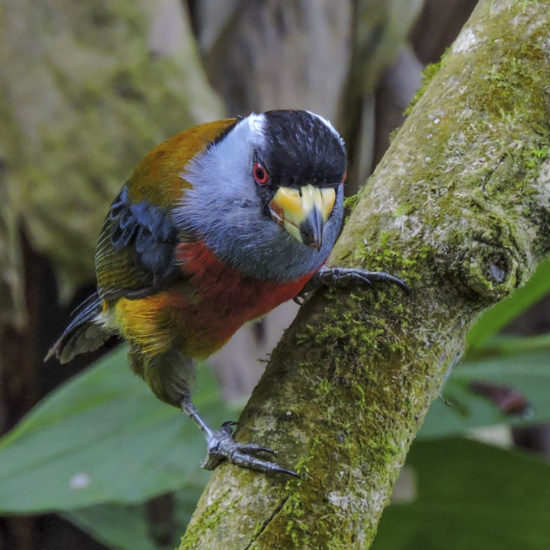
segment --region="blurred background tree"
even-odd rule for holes
[[[346,138],[350,157],[348,193],[352,194],[365,180],[388,147],[391,132],[403,122],[403,112],[420,85],[424,66],[437,60],[458,33],[477,2],[470,0],[389,0],[306,0],[302,2],[227,0],[91,1],[78,3],[61,0],[0,0],[0,199],[0,433],[0,491],[0,549],[172,548],[183,530],[207,476],[197,468],[204,445],[179,414],[155,401],[144,384],[131,377],[121,350],[83,371],[98,355],[78,359],[69,366],[43,365],[42,358],[72,310],[94,284],[93,261],[95,242],[108,205],[141,157],[160,141],[193,124],[232,115],[275,108],[307,108],[331,119]],[[548,353],[550,348],[548,304],[549,266],[544,264],[528,286],[487,314],[473,330],[465,363],[454,370],[444,393],[453,406],[435,402],[380,528],[375,548],[550,548],[550,528],[541,512],[550,504],[550,473],[547,463],[508,450],[519,445],[550,456],[549,427],[535,424],[550,420]],[[221,419],[237,409],[261,375],[262,361],[297,310],[289,303],[259,322],[244,328],[211,360],[224,395],[232,401],[231,411],[215,409],[217,383],[207,373],[200,379],[198,398],[208,416]],[[500,447],[449,437],[475,433]],[[40,399],[79,372],[83,372],[27,415]],[[495,336],[502,329],[521,336]],[[499,425],[481,433],[478,427]]]

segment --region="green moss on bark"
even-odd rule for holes
[[[410,114],[417,103],[424,94],[428,86],[440,69],[443,63],[446,53],[442,57],[438,62],[428,64],[422,72],[422,79],[420,87],[415,93],[410,103],[405,110],[404,113],[406,115]]]

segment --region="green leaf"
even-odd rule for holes
[[[432,405],[418,436],[422,438],[437,437],[467,433],[472,428],[497,424],[523,425],[538,422],[550,421],[550,400],[547,395],[550,384],[550,353],[539,352],[513,355],[492,359],[473,361],[456,365],[443,390],[444,400],[438,398]],[[506,415],[486,397],[475,393],[469,387],[471,382],[480,380],[511,387],[521,392],[527,399],[530,406],[525,415]]]
[[[547,518],[550,507],[550,465],[527,455],[507,451],[476,442],[460,439],[416,443],[409,454],[407,465],[412,471],[412,478],[416,480],[416,499],[408,504],[392,504],[385,510],[372,550],[483,550],[545,550],[550,548],[550,523]]]
[[[114,550],[160,550],[149,535],[145,506],[141,505],[130,506],[130,505],[104,504],[63,513],[60,515],[87,533],[102,544]]]
[[[61,515],[104,545],[114,550],[159,550],[160,548],[151,537],[151,528],[150,521],[147,516],[145,505],[100,504],[95,506],[64,512]],[[203,489],[203,485],[185,487],[174,494],[175,507],[174,512],[174,530],[176,539],[178,539],[184,531]],[[174,540],[172,546],[177,545],[177,540]]]
[[[132,374],[127,364],[125,349],[119,349],[59,389],[37,406],[15,429],[0,440],[0,513],[29,513],[77,508],[108,501],[135,503],[152,496],[177,489],[189,483],[202,483],[209,475],[198,467],[205,451],[204,438],[195,425],[176,409],[157,400],[143,381]],[[220,399],[213,379],[204,368],[200,368],[195,401],[202,413],[215,425],[229,416]]]
[[[518,336],[507,334],[503,334],[494,336],[485,341],[482,346],[470,351],[466,358],[468,360],[485,357],[525,353],[530,353],[540,351],[550,352],[550,334],[543,334],[532,336]]]
[[[470,347],[478,347],[490,337],[506,326],[510,322],[550,292],[550,258],[547,259],[541,263],[533,275],[524,286],[520,288],[511,295],[498,303],[482,315],[470,331],[467,340]]]

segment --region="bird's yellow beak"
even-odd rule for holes
[[[332,188],[320,188],[309,184],[298,189],[286,187],[280,187],[269,204],[269,208],[272,218],[294,237],[298,241],[311,248],[320,250],[322,243],[323,228],[333,209],[336,197],[336,191]]]

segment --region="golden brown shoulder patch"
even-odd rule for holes
[[[130,199],[135,203],[145,199],[152,204],[169,207],[181,196],[182,189],[190,187],[190,184],[180,177],[180,173],[189,161],[219,136],[237,122],[236,117],[212,122],[192,127],[170,138],[157,146],[139,163],[129,181],[128,186]]]

